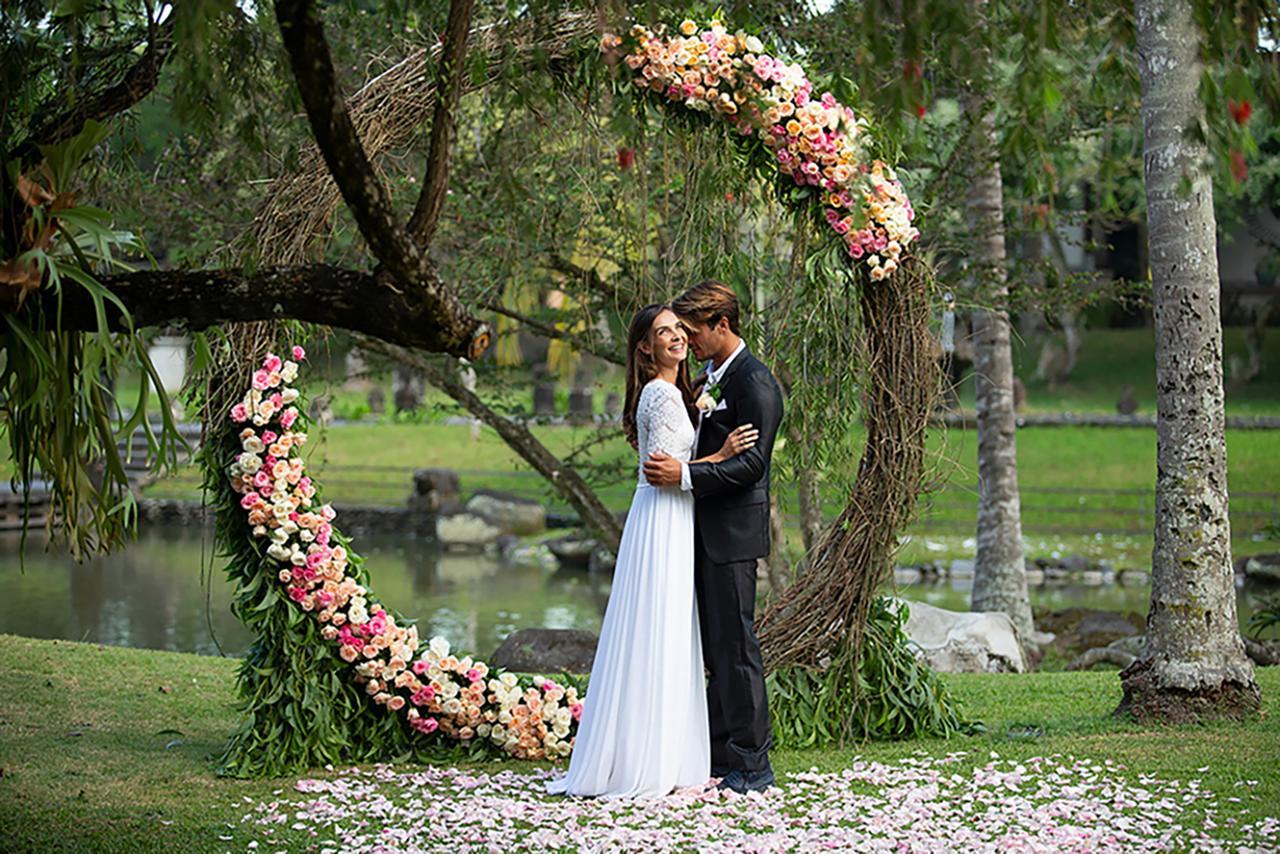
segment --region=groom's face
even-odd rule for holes
[[[722,317],[716,325],[701,323],[682,317],[682,322],[687,332],[689,346],[698,361],[708,361],[723,349],[725,337],[724,333],[728,331],[728,323]]]

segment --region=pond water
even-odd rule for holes
[[[17,537],[0,535],[0,582],[7,594],[0,599],[0,633],[204,654],[242,655],[253,639],[230,612],[231,588],[213,554],[212,536],[197,529],[152,527],[122,553],[79,564],[62,554],[42,552],[39,545],[28,544],[25,571],[20,568]],[[392,536],[362,536],[361,543],[374,589],[386,605],[417,620],[422,636],[444,635],[457,649],[488,657],[509,633],[522,627],[579,628],[598,632],[611,583],[607,575],[504,564],[488,556],[442,554],[432,543]],[[1101,586],[1064,586],[1032,588],[1033,607],[1063,608],[1076,606],[1145,613],[1150,590],[1112,584]],[[898,595],[955,610],[967,610],[970,582],[959,580],[901,586]],[[1265,590],[1242,588],[1239,599],[1242,624]]]

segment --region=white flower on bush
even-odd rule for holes
[[[306,555],[295,547],[290,556],[290,560],[293,565],[301,567],[306,565],[307,559]]]
[[[299,393],[297,389],[291,388],[285,388],[281,394],[282,400],[284,404],[289,404],[298,399]]]
[[[252,453],[246,452],[239,455],[236,462],[242,472],[250,475],[254,474],[261,468],[262,462],[258,456]]]
[[[265,447],[261,439],[255,435],[250,435],[243,440],[242,445],[245,452],[256,454],[261,454]]]
[[[364,607],[360,606],[352,606],[348,608],[347,619],[354,624],[361,624],[368,621],[368,615]]]
[[[298,371],[298,365],[292,361],[285,361],[280,371],[281,379],[286,383],[291,383],[296,379]]]
[[[429,641],[428,648],[431,653],[439,659],[449,656],[450,646],[448,641],[442,636],[435,636]]]
[[[518,679],[514,673],[503,673],[498,678],[499,682],[503,685],[509,688],[514,688],[518,686]]]

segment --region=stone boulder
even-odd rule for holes
[[[415,471],[413,477],[414,488],[409,500],[409,506],[414,511],[433,515],[454,511],[460,507],[459,497],[460,483],[459,475],[454,470],[439,468],[424,468]]]
[[[510,671],[539,674],[549,676],[560,673],[590,673],[598,640],[595,634],[582,630],[528,628],[517,631],[508,636],[488,660],[489,665]]]
[[[503,532],[482,517],[469,513],[461,512],[441,515],[436,518],[436,538],[446,549],[456,551],[480,551],[497,542]]]
[[[478,491],[466,504],[467,511],[484,519],[507,534],[522,536],[541,533],[546,529],[546,511],[543,505],[535,501],[503,493],[488,491]]]
[[[1241,558],[1237,563],[1244,576],[1251,580],[1269,583],[1280,583],[1280,553],[1271,553],[1250,556]]]
[[[589,570],[592,554],[598,547],[596,540],[578,533],[566,535],[546,542],[546,545],[562,567]]]
[[[1056,635],[1055,647],[1066,656],[1076,656],[1090,649],[1106,647],[1117,640],[1140,634],[1145,630],[1145,620],[1140,614],[1081,608],[1071,608],[1039,615],[1036,621],[1040,629],[1052,632]]]
[[[904,628],[919,658],[931,668],[940,672],[1025,672],[1027,665],[1015,628],[1007,615],[996,612],[953,612],[923,603],[895,599],[895,603],[908,607],[910,613]]]

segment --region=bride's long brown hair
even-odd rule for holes
[[[639,345],[648,340],[654,320],[663,310],[670,310],[669,304],[652,304],[640,309],[634,316],[629,327],[626,372],[625,402],[622,417],[622,426],[627,439],[633,447],[638,447],[638,432],[636,417],[640,394],[645,385],[658,375],[658,367],[652,353],[645,353]],[[694,400],[688,364],[686,360],[680,364],[677,373],[676,386],[681,392],[692,423],[694,418]]]

